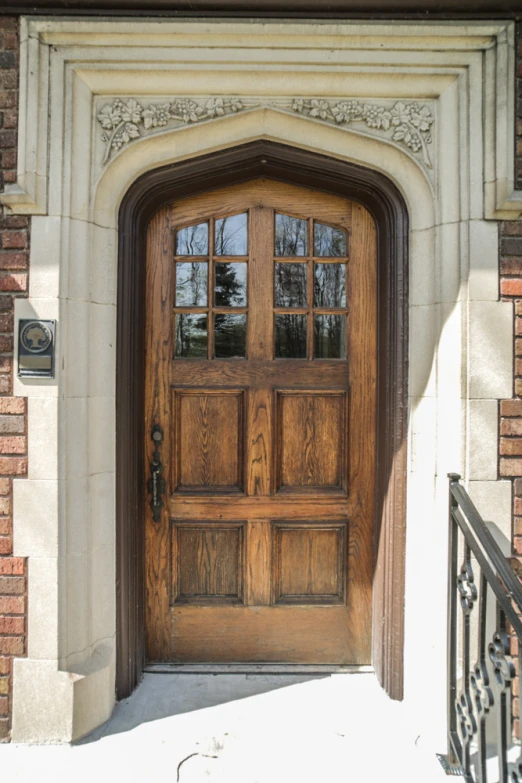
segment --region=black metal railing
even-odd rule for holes
[[[449,474],[449,575],[448,598],[448,723],[449,727],[447,769],[449,774],[462,775],[468,783],[522,783],[522,756],[514,738],[513,723],[513,691],[520,667],[522,651],[522,585],[463,487],[457,474]],[[512,652],[512,638],[518,638],[518,664]]]

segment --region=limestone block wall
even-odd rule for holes
[[[26,649],[26,595],[27,575],[25,558],[12,557],[12,477],[27,474],[27,432],[26,399],[12,396],[13,376],[13,343],[14,297],[27,297],[28,278],[30,217],[5,215],[4,207],[0,206],[0,743],[9,739],[12,684],[11,679],[12,657],[24,656]],[[16,181],[18,97],[18,18],[0,16],[0,189],[7,183]]]

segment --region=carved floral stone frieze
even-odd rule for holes
[[[145,108],[134,98],[124,101],[119,98],[114,99],[112,103],[106,103],[97,114],[97,120],[105,131],[101,139],[106,145],[103,163],[107,163],[112,154],[133,140],[142,137],[142,131],[149,131],[162,128],[173,122],[188,124],[211,119],[240,111],[244,108],[242,102],[235,98],[213,97],[205,101],[197,101],[190,98],[174,98],[166,102],[155,104],[150,104]]]
[[[320,98],[273,99],[260,103],[247,98],[227,97],[213,97],[198,99],[183,97],[176,97],[165,101],[144,105],[134,98],[123,100],[117,97],[109,103],[103,104],[97,114],[97,120],[103,130],[102,141],[105,146],[103,164],[107,163],[113,154],[134,140],[158,131],[168,126],[186,125],[215,119],[264,105],[341,126],[360,124],[360,130],[383,135],[389,140],[410,150],[415,156],[421,158],[426,169],[432,169],[428,147],[432,144],[435,118],[430,104],[408,101],[383,101],[379,103],[353,99],[327,100]]]
[[[425,104],[399,101],[390,106],[369,102],[354,100],[328,101],[323,99],[313,99],[309,100],[297,98],[292,101],[292,111],[317,119],[334,122],[339,125],[347,125],[353,123],[365,123],[368,129],[384,131],[391,140],[407,147],[413,152],[422,154],[424,164],[431,169],[432,165],[427,146],[432,143],[431,129],[434,122],[434,117],[431,108]]]

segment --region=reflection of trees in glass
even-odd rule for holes
[[[314,305],[317,307],[344,307],[346,303],[346,264],[331,263],[331,264],[315,264],[314,291]]]
[[[332,358],[345,358],[346,354],[345,338],[346,328],[346,321],[345,316],[335,315],[316,315],[314,319],[314,354],[315,358],[323,359]]]
[[[184,357],[194,358],[198,357],[207,358],[207,315],[185,314],[176,314],[175,342],[175,354],[177,358]]]
[[[247,273],[246,264],[242,263],[217,263],[215,266],[215,305],[224,307],[241,306],[246,306],[246,275]]]
[[[191,263],[183,262],[176,264],[176,305],[181,306],[205,306],[207,303],[207,262],[197,262]]]
[[[247,213],[242,214],[227,217],[216,220],[215,225],[215,255],[247,255]]]
[[[206,255],[208,252],[208,222],[195,225],[177,230],[176,245],[176,255]]]
[[[236,315],[228,314],[215,314],[214,318],[215,324],[215,332],[214,336],[215,344],[215,357],[220,358],[245,357],[246,335],[246,314],[240,314]]]
[[[286,215],[276,213],[275,220],[275,254],[278,256],[302,256],[307,254],[307,221],[296,218]]]
[[[306,344],[307,326],[306,315],[275,315],[275,354],[276,358],[306,358]]]
[[[307,304],[307,263],[301,263],[297,264],[289,263],[275,263],[275,307],[305,307]]]
[[[314,223],[314,256],[331,257],[346,256],[346,235],[343,230],[330,226],[318,223]]]

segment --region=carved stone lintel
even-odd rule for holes
[[[107,163],[113,154],[134,140],[166,128],[192,124],[219,118],[263,105],[342,127],[357,124],[360,131],[381,135],[401,147],[405,147],[419,159],[426,169],[431,170],[432,164],[429,153],[435,119],[431,106],[426,103],[384,100],[378,103],[353,99],[325,100],[321,98],[271,99],[260,103],[248,98],[226,97],[195,98],[175,97],[162,102],[150,103],[145,107],[135,98],[124,100],[116,98],[102,106],[97,114],[97,120],[103,130],[102,140],[105,145],[103,164]]]
[[[235,98],[212,97],[204,101],[197,101],[190,98],[173,98],[165,102],[150,104],[145,108],[135,99],[131,98],[126,101],[116,98],[110,103],[104,104],[96,117],[104,130],[102,140],[106,145],[103,163],[107,163],[113,153],[132,141],[141,137],[143,132],[159,130],[173,123],[190,124],[219,117],[242,110],[244,107],[241,101]]]
[[[391,140],[409,148],[414,153],[421,153],[424,164],[427,168],[432,168],[428,147],[432,142],[432,126],[435,118],[429,105],[413,102],[398,101],[391,106],[379,103],[355,100],[342,100],[332,101],[321,99],[293,99],[292,111],[317,119],[333,122],[338,125],[348,125],[354,123],[364,123],[367,128],[384,132]]]

